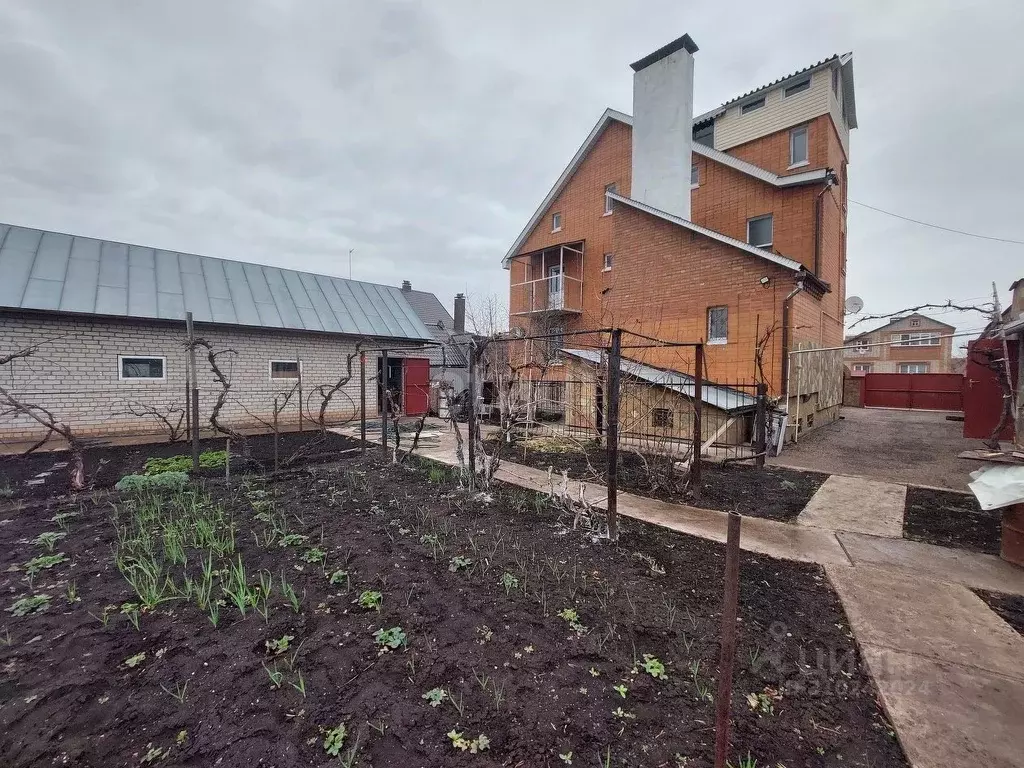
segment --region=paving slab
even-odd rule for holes
[[[1019,768],[1024,750],[1024,730],[1020,725],[1024,709],[1024,682],[972,668],[966,668],[907,653],[861,644],[862,654],[877,686],[885,709],[896,730],[907,757],[913,768]]]
[[[965,586],[936,581],[928,577],[909,573],[898,574],[889,569],[879,569],[871,566],[841,567],[829,565],[825,570],[842,600],[852,627],[861,643],[909,653],[943,662],[979,669],[1024,681],[1024,639]]]
[[[995,556],[954,549],[903,539],[894,539],[840,531],[836,536],[855,565],[871,565],[884,567],[898,571],[909,571],[939,581],[962,584],[972,588],[1024,595],[1024,570],[1008,563]]]
[[[904,485],[832,474],[818,489],[796,519],[796,524],[841,531],[846,531],[897,538],[902,538],[906,491]]]

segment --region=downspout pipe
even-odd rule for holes
[[[794,288],[784,299],[782,303],[782,379],[785,389],[784,406],[785,412],[789,414],[790,384],[790,335],[792,307],[792,299],[799,293],[805,289],[804,280],[800,276]]]
[[[829,169],[823,188],[816,196],[814,210],[814,240],[813,273],[816,277],[820,277],[822,213],[822,197],[833,185],[838,183],[835,174]]]

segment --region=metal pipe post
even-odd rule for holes
[[[469,481],[471,488],[475,486],[476,471],[475,473],[475,442],[477,401],[476,392],[476,354],[475,345],[470,344],[468,354],[468,380],[469,396],[467,424],[468,445]]]
[[[767,448],[767,385],[760,381],[756,386],[756,394],[755,429],[754,433],[755,441],[754,447],[755,451],[755,465],[760,468],[764,466]]]
[[[186,312],[186,327],[188,339],[189,351],[190,380],[192,392],[191,398],[192,420],[192,467],[194,475],[198,475],[200,467],[199,402],[198,383],[195,350],[195,342],[192,312]]]
[[[700,495],[701,466],[701,448],[703,440],[702,433],[702,409],[703,401],[702,396],[704,369],[704,344],[698,344],[695,348],[695,366],[693,404],[694,409],[693,420],[693,441],[691,461],[691,486],[694,491],[695,498]]]
[[[274,470],[276,473],[279,469],[279,431],[278,420],[279,408],[278,397],[275,396],[274,401],[273,424],[273,440]]]
[[[388,381],[388,368],[389,366],[387,350],[381,350],[382,357],[381,364],[380,386],[381,410],[381,438],[382,454],[387,458],[389,400],[387,387]]]
[[[296,358],[298,379],[297,384],[297,390],[299,411],[298,426],[298,431],[303,432],[303,399],[302,376],[301,359],[297,356]]]
[[[614,329],[611,333],[611,343],[608,358],[608,396],[609,400],[607,420],[607,505],[609,539],[615,542],[618,538],[617,503],[618,443],[619,423],[621,367],[621,329]]]
[[[726,768],[728,758],[731,700],[733,681],[733,669],[736,646],[736,633],[738,609],[739,571],[741,516],[735,512],[729,513],[726,553],[724,599],[723,603],[721,648],[716,710],[715,768]]]
[[[366,445],[366,378],[365,374],[366,356],[365,352],[360,351],[360,358],[360,435],[361,443],[360,452],[365,455]]]

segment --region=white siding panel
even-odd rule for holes
[[[829,103],[829,110],[833,121],[837,128],[837,132],[847,159],[850,157],[849,140],[850,136],[849,130],[842,113],[842,108],[839,102],[836,98],[830,87],[828,95]]]
[[[831,94],[831,72],[827,68],[812,74],[810,89],[785,99],[783,87],[769,91],[765,96],[765,106],[747,114],[742,114],[742,105],[733,106],[715,121],[715,149],[725,150],[810,120],[829,111],[829,101]]]

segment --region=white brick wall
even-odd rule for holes
[[[44,406],[82,435],[142,434],[160,431],[155,420],[122,413],[130,400],[160,408],[185,405],[185,324],[95,319],[75,319],[23,314],[0,314],[0,356],[39,343],[36,354],[0,367],[0,381],[24,401]],[[345,369],[347,355],[355,351],[356,338],[330,334],[215,327],[196,323],[196,332],[217,350],[230,347],[239,354],[219,356],[218,363],[233,383],[228,402],[222,412],[222,420],[234,426],[258,426],[239,404],[270,421],[275,394],[288,392],[293,382],[270,380],[269,360],[302,360],[303,390],[306,396],[318,385],[335,383]],[[165,356],[165,381],[118,380],[118,355]],[[336,423],[359,414],[359,371],[358,358],[353,363],[353,379],[333,398],[329,418]],[[202,349],[197,352],[200,395],[200,422],[205,426],[219,390]],[[27,439],[42,435],[43,430],[27,416],[0,416],[0,438],[5,441]],[[368,352],[366,365],[368,413],[376,414],[376,390],[372,378],[376,376],[378,352]],[[279,418],[282,424],[296,423],[299,415],[296,396]],[[318,414],[320,399],[314,394],[308,410]]]

